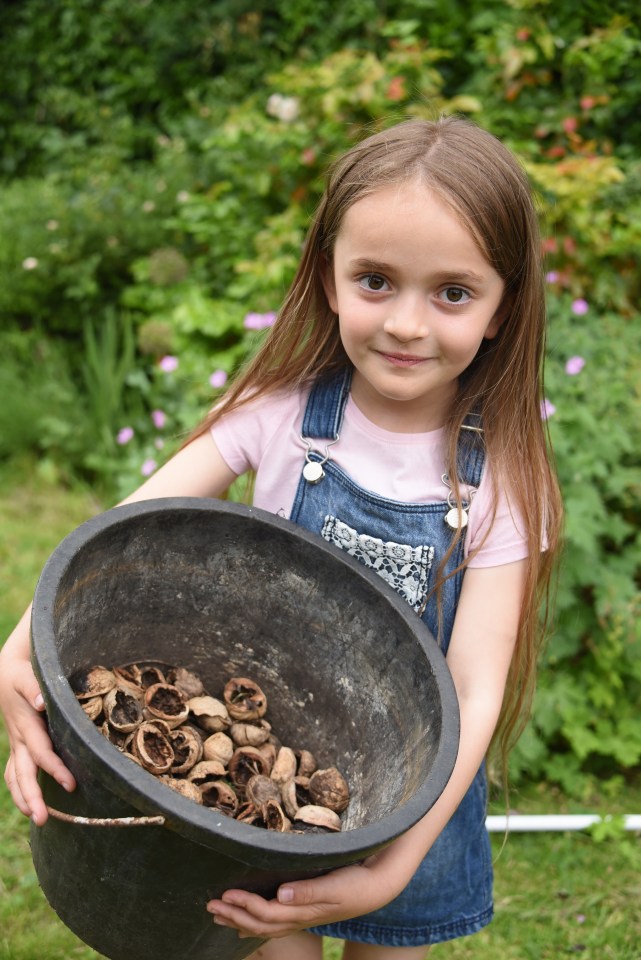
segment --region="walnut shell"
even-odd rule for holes
[[[271,730],[271,725],[263,719],[255,721],[249,722],[234,721],[231,725],[229,733],[234,742],[238,746],[260,746],[268,740]]]
[[[298,802],[296,791],[296,785],[293,778],[280,784],[280,789],[282,805],[288,817],[293,819],[298,811],[300,805]]]
[[[304,749],[299,751],[296,751],[297,765],[296,775],[309,777],[316,771],[317,767],[316,759],[310,751]]]
[[[187,701],[187,705],[197,725],[212,733],[226,730],[230,725],[231,719],[224,703],[216,698],[208,696],[198,696]]]
[[[168,683],[156,683],[147,688],[144,696],[145,708],[151,718],[157,718],[161,719],[173,728],[186,721],[189,715],[189,706],[183,699],[178,689]]]
[[[280,792],[277,784],[271,778],[258,774],[250,777],[245,786],[245,795],[247,800],[252,803],[259,809],[270,799],[280,803],[281,797]]]
[[[99,665],[88,670],[75,675],[71,682],[72,688],[77,699],[84,700],[92,698],[96,696],[103,696],[111,690],[116,684],[116,677],[112,670]]]
[[[329,831],[336,832],[341,830],[341,822],[339,816],[333,811],[323,806],[317,805],[307,805],[300,807],[294,818],[294,822],[300,822],[310,826],[319,827]]]
[[[350,796],[348,786],[343,775],[334,767],[318,770],[310,777],[309,786],[309,793],[313,804],[322,805],[338,813],[344,812],[349,803]]]
[[[200,786],[202,802],[204,806],[215,808],[226,815],[232,817],[236,814],[239,805],[237,795],[231,786],[225,780],[216,780],[218,781],[206,782]]]
[[[285,782],[293,778],[296,773],[296,758],[293,750],[289,747],[283,746],[279,751],[271,771],[270,775],[272,779],[279,783]]]
[[[185,701],[204,694],[204,689],[203,682],[197,674],[183,667],[176,667],[167,672],[167,681],[177,688]]]
[[[142,710],[142,704],[140,698],[131,694],[118,684],[106,694],[103,700],[103,705],[106,718],[112,728],[123,733],[133,732],[139,726],[143,719]]]
[[[145,769],[156,775],[168,773],[174,758],[173,750],[168,735],[163,733],[159,725],[144,720],[133,734],[130,746],[131,752]]]
[[[276,832],[289,832],[291,829],[291,822],[285,814],[280,804],[275,799],[270,799],[261,807],[261,815],[267,829]]]
[[[233,720],[245,721],[256,720],[264,716],[267,708],[267,700],[261,688],[252,679],[241,677],[232,678],[226,683],[223,696],[229,714]]]
[[[230,737],[226,734],[222,732],[217,732],[206,738],[203,743],[203,759],[208,760],[217,760],[226,766],[229,762],[234,752],[234,745]]]
[[[130,671],[125,667],[114,667],[113,670],[116,680],[117,686],[133,696],[140,698],[144,698],[144,691],[140,684],[135,681]]]
[[[203,755],[203,743],[199,736],[190,729],[181,727],[172,731],[169,736],[174,752],[174,761],[171,768],[172,775],[183,775],[192,769],[201,759]]]
[[[267,767],[267,762],[258,749],[253,747],[240,747],[234,753],[229,763],[229,775],[233,784],[238,787],[244,787],[251,777],[257,774],[266,775]]]
[[[95,722],[101,716],[103,709],[103,697],[99,696],[96,696],[80,701],[82,708],[91,721]]]
[[[235,819],[239,822],[250,824],[254,824],[260,817],[259,811],[252,802],[244,802],[239,806],[235,816]]]
[[[206,782],[211,782],[225,776],[226,772],[225,768],[219,761],[213,760],[204,760],[197,763],[187,774],[187,778],[198,785],[204,784]]]
[[[276,759],[277,753],[277,749],[274,744],[269,741],[259,747],[259,751],[264,758],[267,765],[267,774],[269,775]]]
[[[163,776],[158,779],[171,788],[188,799],[193,801],[199,804],[203,803],[201,792],[199,788],[189,780],[176,778],[172,776]]]
[[[133,734],[119,731],[110,726],[106,718],[100,727],[102,735],[122,752],[126,751],[130,744]]]
[[[158,667],[152,664],[139,663],[130,665],[129,668],[133,681],[144,690],[158,683],[165,683],[166,679],[162,670]]]

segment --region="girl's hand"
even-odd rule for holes
[[[37,779],[38,768],[42,768],[68,791],[75,789],[75,780],[53,749],[42,714],[44,710],[44,702],[29,661],[4,657],[0,666],[0,705],[5,717],[11,752],[5,770],[5,782],[17,807],[37,825],[42,825],[47,821],[48,814]]]
[[[379,908],[399,894],[409,878],[405,878],[397,888],[389,880],[376,857],[372,857],[362,863],[340,868],[319,878],[285,883],[278,889],[277,898],[269,901],[256,894],[241,890],[227,890],[220,900],[211,900],[207,905],[207,910],[214,915],[214,922],[223,926],[237,928],[241,937],[281,938],[310,927],[355,917]]]

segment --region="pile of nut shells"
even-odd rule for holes
[[[283,746],[266,718],[267,698],[257,683],[246,677],[232,677],[225,683],[220,700],[208,694],[197,674],[182,667],[146,662],[113,667],[96,666],[71,678],[72,687],[85,712],[112,744],[166,785],[199,804],[212,808],[241,822],[281,832],[308,833],[338,832],[341,828],[340,814],[347,808],[350,798],[348,784],[335,766],[319,770],[311,751]]]

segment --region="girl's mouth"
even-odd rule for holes
[[[401,367],[407,367],[414,366],[418,364],[424,363],[430,358],[411,355],[400,354],[394,353],[390,353],[379,351],[379,355],[393,365]]]

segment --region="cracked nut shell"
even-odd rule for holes
[[[96,696],[103,696],[111,690],[116,684],[116,677],[113,671],[100,665],[98,665],[86,671],[81,672],[75,675],[71,681],[71,685],[75,695],[78,700],[84,700],[92,698]]]
[[[222,732],[217,732],[206,738],[203,743],[203,759],[208,760],[217,760],[226,766],[232,757],[235,747],[230,737],[226,734]]]
[[[209,696],[198,696],[187,701],[187,705],[195,723],[208,732],[213,733],[226,730],[230,725],[231,719],[224,703],[216,698]]]
[[[321,805],[339,813],[343,812],[349,804],[350,795],[348,786],[343,775],[334,767],[318,770],[309,778],[309,793],[313,804]]]
[[[258,774],[266,775],[267,769],[267,762],[258,749],[253,747],[239,747],[234,753],[230,761],[228,770],[230,779],[235,786],[240,787],[244,787],[251,777]]]
[[[174,760],[171,767],[171,775],[184,775],[194,767],[201,759],[203,755],[203,743],[199,736],[191,729],[182,727],[171,731],[169,737],[174,753]]]
[[[265,695],[259,686],[249,678],[236,677],[230,679],[225,686],[223,696],[230,716],[233,720],[244,721],[256,720],[262,718],[266,712],[267,702]]]
[[[143,721],[134,733],[130,744],[131,752],[139,761],[144,768],[155,775],[159,775],[168,772],[174,759],[174,753],[167,733],[163,732],[161,727],[152,721]]]
[[[144,697],[145,707],[151,718],[161,719],[173,728],[186,721],[189,715],[189,707],[182,697],[179,690],[175,687],[166,683],[156,683],[146,689]]]
[[[294,818],[294,822],[300,822],[310,826],[319,827],[334,832],[341,831],[341,822],[337,813],[323,806],[317,805],[307,805],[300,807]]]
[[[126,689],[118,685],[111,689],[105,696],[103,700],[103,706],[106,718],[112,728],[122,733],[128,733],[134,731],[143,720],[141,699],[133,695]]]

